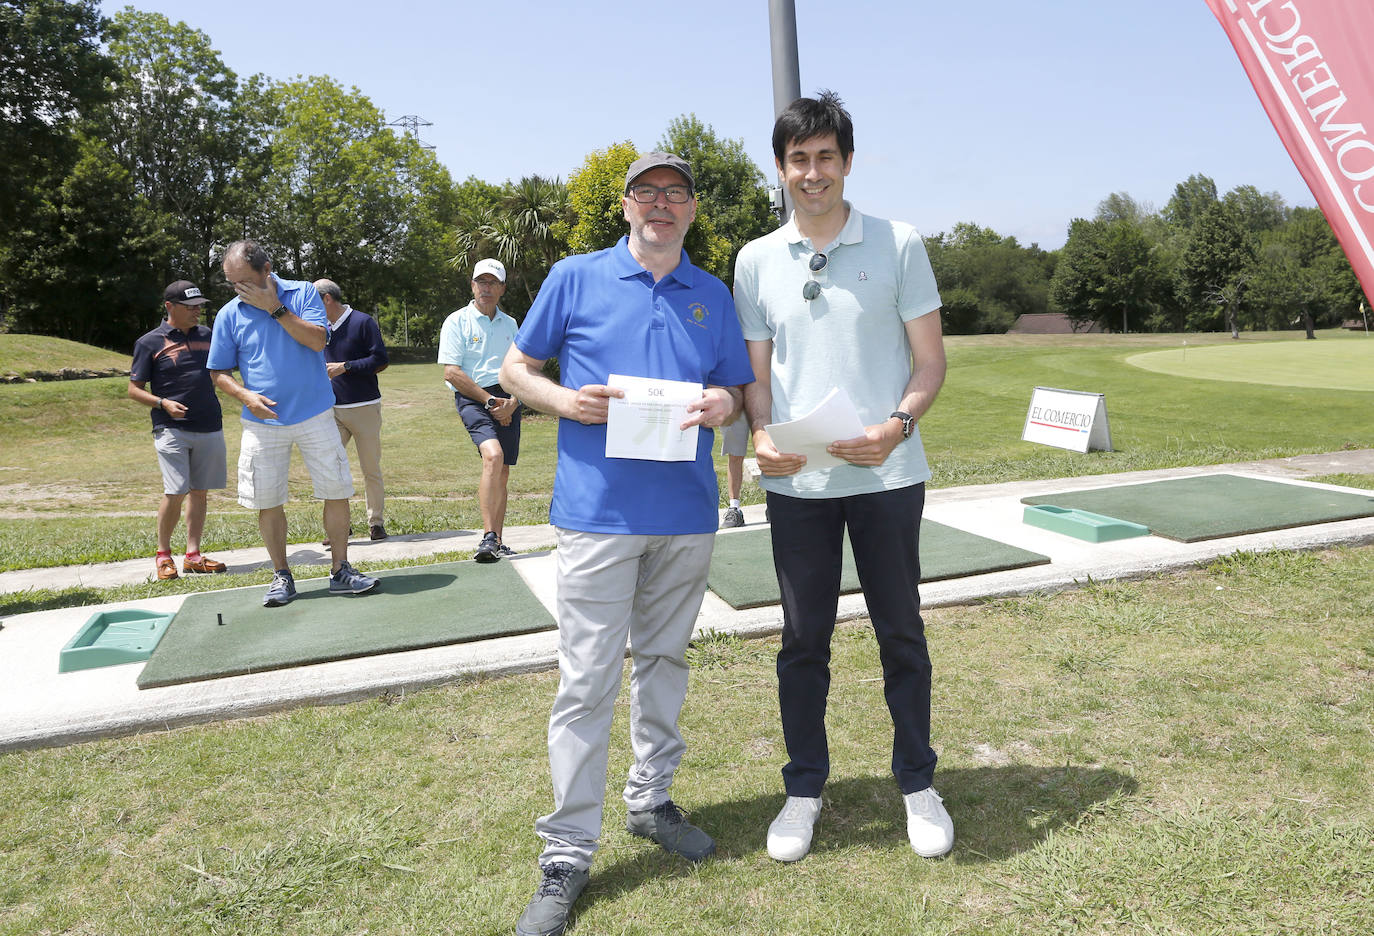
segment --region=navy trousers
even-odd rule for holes
[[[782,771],[788,796],[819,797],[830,772],[825,718],[830,676],[830,645],[836,619],[842,563],[842,539],[847,528],[859,578],[879,646],[886,700],[893,725],[892,770],[904,795],[932,786],[936,755],[930,745],[931,665],[920,614],[918,541],[925,489],[922,484],[882,492],[833,498],[810,499],[767,493],[774,558],[785,618],[777,664],[781,718],[789,762]]]

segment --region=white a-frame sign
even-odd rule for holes
[[[1033,392],[1021,440],[1034,442],[1079,452],[1091,450],[1113,451],[1104,394],[1040,387],[1036,387]]]

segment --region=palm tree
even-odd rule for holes
[[[531,304],[550,266],[567,253],[567,236],[572,220],[567,188],[559,178],[551,180],[536,175],[523,177],[518,183],[508,183],[499,202],[462,215],[458,219],[457,241],[460,253],[449,260],[451,266],[468,268],[481,257],[496,257],[507,267],[508,296],[512,287],[523,290],[526,308]]]

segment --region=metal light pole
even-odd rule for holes
[[[796,20],[794,0],[769,0],[770,40],[772,67],[774,107],[775,119],[795,100],[801,96],[800,86]],[[790,210],[780,176],[777,187],[771,192],[773,207],[783,223],[790,216]]]

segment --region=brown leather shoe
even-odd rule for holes
[[[157,558],[156,567],[156,572],[158,580],[169,580],[178,578],[178,572],[174,562],[170,557]]]
[[[223,573],[227,568],[225,564],[202,555],[199,560],[183,559],[183,573]]]

